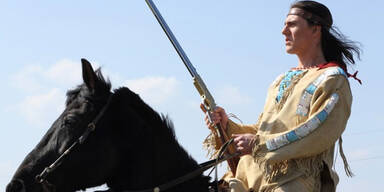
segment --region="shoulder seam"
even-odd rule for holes
[[[342,68],[338,67],[331,67],[333,68],[328,68],[322,73],[311,83],[305,89],[299,101],[299,103],[297,107],[296,114],[302,116],[307,116],[309,111],[309,108],[312,97],[319,86],[330,77],[338,75],[342,75],[347,78],[347,75]]]

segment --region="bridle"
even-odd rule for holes
[[[38,183],[42,184],[44,189],[50,189],[54,188],[54,185],[50,183],[46,180],[47,176],[62,164],[63,160],[78,146],[84,143],[87,138],[88,138],[89,134],[95,130],[97,124],[103,116],[109,106],[110,106],[112,98],[112,93],[111,93],[108,98],[107,102],[100,111],[94,119],[88,124],[86,129],[82,135],[64,152],[49,166],[45,168],[44,169],[40,174],[36,175],[35,179]]]
[[[233,142],[233,138],[224,143],[220,149],[216,158],[214,159],[200,164],[199,168],[187,174],[170,181],[164,184],[155,187],[142,190],[125,190],[122,192],[158,192],[166,190],[176,186],[193,178],[201,174],[205,171],[213,167],[211,174],[214,169],[215,171],[215,182],[217,185],[217,165],[222,162],[240,155],[240,153],[236,153],[228,155],[224,153],[227,149],[229,145]],[[63,153],[49,166],[44,168],[42,172],[35,177],[36,182],[42,185],[45,190],[50,191],[56,187],[47,181],[47,176],[60,166],[66,157],[78,146],[84,143],[87,138],[88,138],[89,134],[95,130],[97,124],[103,116],[110,105],[112,98],[112,93],[108,99],[106,103],[94,119],[88,124],[86,129],[82,135]],[[216,186],[217,190],[219,188]]]

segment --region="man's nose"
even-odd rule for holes
[[[286,36],[288,33],[287,25],[285,25],[282,30],[281,33]]]

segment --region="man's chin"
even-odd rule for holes
[[[286,53],[291,54],[295,54],[293,49],[290,48],[286,48]]]

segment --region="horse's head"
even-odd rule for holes
[[[168,119],[163,117],[142,101],[140,97],[126,87],[120,88],[111,93],[111,84],[105,81],[100,71],[94,71],[89,62],[82,59],[83,81],[85,82],[67,93],[66,107],[64,111],[53,124],[39,143],[26,157],[19,167],[11,181],[6,188],[6,192],[30,192],[53,191],[61,192],[74,191],[100,185],[106,183],[112,190],[119,191],[126,189],[134,190],[150,188],[167,182],[197,169],[199,166],[177,142],[172,124]],[[193,191],[204,191],[208,186],[208,178],[201,176],[193,179],[174,189],[176,191],[185,191],[189,189]],[[82,144],[76,144],[92,126],[92,122],[96,124],[95,129]],[[56,169],[45,169],[51,165]],[[67,154],[64,158],[61,154]]]
[[[110,90],[111,86],[109,82],[106,82],[99,71],[95,72],[89,62],[82,58],[83,83],[73,90],[67,91],[66,107],[64,111],[53,124],[42,139],[37,145],[25,158],[17,170],[12,180],[8,185],[6,189],[7,192],[18,192],[57,191],[72,191],[105,183],[105,180],[108,175],[108,170],[112,170],[116,159],[115,155],[117,154],[113,149],[111,139],[106,139],[112,135],[107,127],[107,122],[110,121],[111,115],[107,112],[102,115],[95,131],[89,135],[88,139],[82,144],[73,149],[73,151],[65,157],[60,165],[54,170],[47,175],[46,180],[43,184],[38,182],[36,178],[44,169],[50,165],[74,143],[83,133],[87,129],[87,125],[95,119],[107,102],[111,94]],[[90,182],[84,184],[85,180]]]

